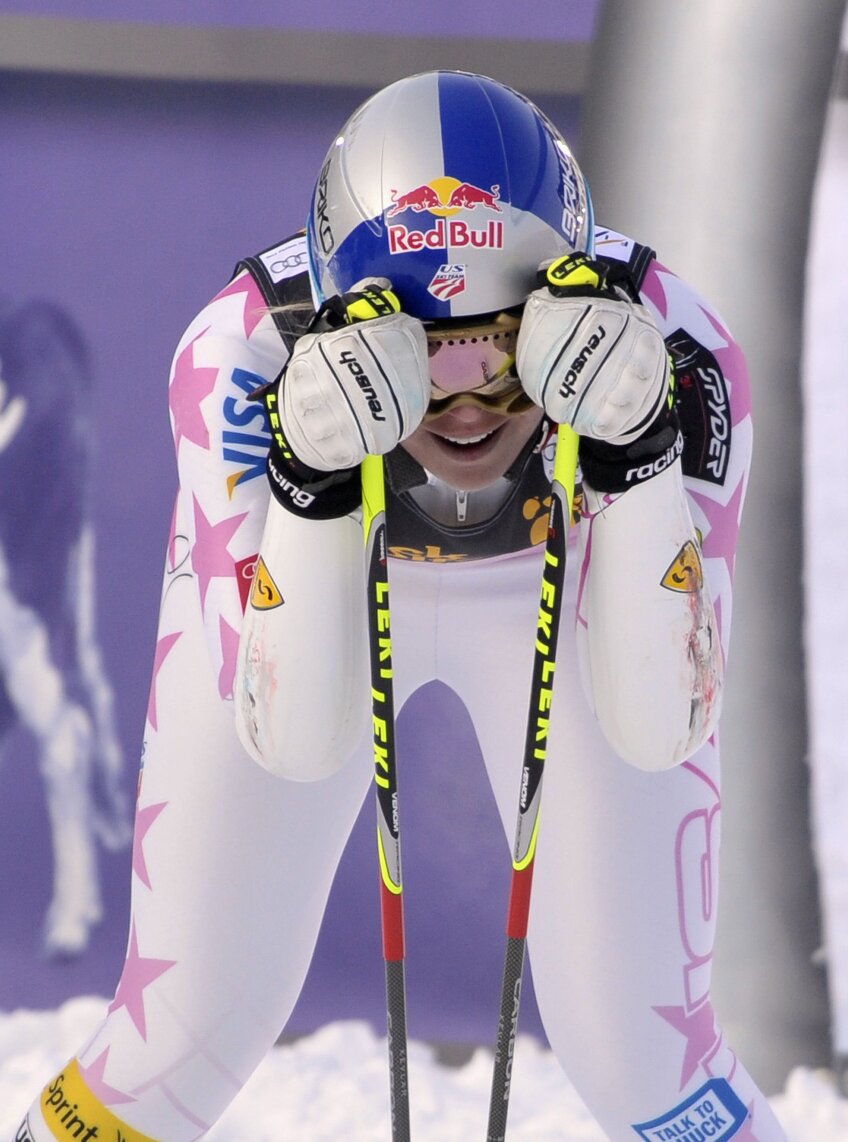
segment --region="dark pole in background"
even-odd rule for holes
[[[682,4],[677,0],[606,0],[600,17],[582,123],[580,157],[591,184],[599,220],[657,248],[660,258],[692,283],[716,306],[745,349],[753,377],[755,454],[738,563],[729,669],[723,721],[723,847],[714,1000],[731,1043],[767,1094],[780,1090],[795,1065],[820,1065],[828,1060],[828,1014],[824,973],[812,963],[820,941],[817,887],[810,837],[802,622],[801,429],[800,370],[805,262],[812,190],[845,0],[713,0],[708,4]]]

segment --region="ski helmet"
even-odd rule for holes
[[[533,102],[501,83],[479,75],[454,71],[435,71],[403,79],[376,93],[353,114],[330,148],[315,186],[307,230],[311,282],[318,301],[346,292],[365,277],[388,277],[406,312],[425,320],[484,315],[521,305],[534,285],[539,262],[568,252],[593,249],[592,205],[587,184],[563,137]]]

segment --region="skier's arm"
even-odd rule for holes
[[[593,297],[589,288],[582,298],[539,291],[528,302],[519,343],[519,368],[524,384],[553,417],[573,424],[582,435],[580,455],[584,486],[577,639],[585,690],[606,738],[621,757],[642,769],[662,769],[680,762],[692,754],[711,734],[719,713],[723,668],[719,635],[696,530],[683,485],[680,459],[683,441],[674,405],[669,399],[670,376],[666,348],[651,312],[603,288],[607,296]]]
[[[370,717],[360,465],[365,455],[386,453],[417,427],[426,409],[430,388],[424,327],[397,311],[378,316],[385,294],[381,290],[356,304],[348,294],[346,305],[377,306],[370,320],[301,337],[281,379],[263,394],[272,435],[267,472],[272,493],[254,583],[241,631],[236,688],[236,724],[243,745],[254,758],[271,771],[294,780],[317,780],[337,771],[366,730]]]
[[[662,769],[681,762],[693,754],[713,732],[719,713],[723,679],[723,662],[716,619],[697,535],[683,488],[680,458],[676,458],[665,470],[626,492],[609,494],[596,491],[584,480],[584,507],[580,527],[581,564],[577,616],[577,644],[585,690],[606,738],[622,758],[643,769]]]
[[[350,700],[351,686],[362,682],[362,673],[346,669],[362,642],[361,529],[348,517],[306,522],[283,510],[269,492],[267,461],[272,439],[263,402],[252,398],[279,375],[289,356],[266,301],[251,273],[245,269],[198,314],[177,346],[171,374],[170,403],[182,501],[169,547],[172,566],[186,551],[203,619],[208,651],[221,700],[238,708],[237,727],[247,752],[278,773],[294,773],[301,765],[336,766],[346,757],[361,726],[347,720],[350,712],[368,711],[367,697],[359,704]],[[252,667],[237,689],[236,670],[241,644]],[[283,595],[274,597],[271,582],[278,583]],[[264,700],[261,710],[252,703],[259,694]]]
[[[270,438],[261,406],[248,402],[250,393],[276,376],[286,359],[286,350],[258,286],[247,270],[242,272],[195,317],[176,348],[170,376],[169,401],[180,488],[180,510],[175,513],[169,547],[169,565],[192,570],[210,658],[220,698],[231,701],[235,671],[235,650],[242,621],[243,603],[258,550],[268,503],[265,463]]]
[[[241,629],[235,691],[236,728],[246,751],[270,772],[295,780],[316,780],[329,775],[342,765],[365,731],[370,714],[362,527],[356,514],[328,520],[310,520],[288,510],[273,496],[269,503],[256,574]]]

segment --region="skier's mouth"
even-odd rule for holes
[[[452,435],[434,432],[430,428],[430,435],[453,456],[462,457],[472,460],[486,453],[495,442],[504,427],[503,423],[493,428],[483,432],[465,436]]]
[[[464,446],[469,446],[480,442],[492,435],[493,430],[472,437],[464,438],[456,438],[446,435],[442,438],[453,444]]]
[[[534,407],[521,415],[501,415],[481,407],[467,405],[458,407],[424,421],[402,446],[425,470],[454,487],[470,491],[478,490],[503,476],[527,440],[537,429],[542,416],[541,410]]]

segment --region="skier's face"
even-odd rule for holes
[[[427,470],[456,489],[468,491],[480,490],[505,474],[541,421],[542,413],[523,392],[515,367],[515,354],[521,315],[513,311],[475,322],[449,322],[427,328],[430,373],[433,388],[431,402],[423,423],[402,445]]]
[[[484,406],[472,398],[458,403],[449,402],[445,411],[431,410],[426,419],[401,446],[420,464],[434,475],[456,489],[474,491],[484,488],[506,473],[532,435],[536,432],[543,416],[542,410],[534,406],[517,413],[505,414]]]

